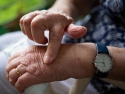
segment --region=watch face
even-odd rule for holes
[[[108,72],[112,67],[112,59],[109,55],[104,53],[105,54],[102,53],[97,55],[95,60],[94,63],[97,69],[101,72]]]

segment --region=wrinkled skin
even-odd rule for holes
[[[23,92],[26,87],[36,84],[40,83],[44,83],[48,82],[64,80],[70,78],[70,77],[77,78],[81,78],[85,75],[82,74],[89,72],[86,70],[84,65],[79,58],[80,54],[80,51],[78,51],[78,47],[80,47],[77,43],[76,45],[68,44],[64,44],[66,45],[62,45],[60,49],[56,59],[55,59],[53,64],[44,64],[43,61],[43,57],[47,48],[44,46],[45,47],[36,46],[32,46],[25,50],[21,52],[16,53],[16,54],[11,57],[8,64],[6,68],[7,73],[7,77],[11,84],[15,86],[19,92]],[[15,69],[16,67],[21,74],[22,74],[21,76],[17,74]]]
[[[48,41],[46,37],[44,36],[44,32],[45,30],[49,30],[50,31],[49,36],[49,42],[45,56],[44,61],[46,63],[51,63],[56,57],[58,51],[60,47],[62,38],[64,34],[64,32],[67,32],[68,35],[74,38],[79,38],[85,35],[86,33],[86,28],[82,26],[77,26],[73,24],[72,25],[73,20],[72,18],[62,11],[51,11],[43,10],[41,11],[35,11],[27,14],[23,16],[20,20],[20,26],[23,33],[30,39],[38,43],[43,44],[47,43]]]

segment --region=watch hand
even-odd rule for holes
[[[103,63],[104,67],[106,67],[104,61]]]

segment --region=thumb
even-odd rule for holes
[[[66,29],[66,33],[70,36],[74,38],[79,38],[85,35],[87,31],[86,27],[82,26],[78,26],[73,24],[70,24]]]

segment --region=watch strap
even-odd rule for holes
[[[106,45],[98,43],[97,42],[96,46],[98,54],[102,53],[109,54],[108,50],[106,46]],[[106,78],[108,76],[109,72],[104,72],[104,73],[99,71],[98,69],[97,72],[94,76],[96,78]]]
[[[98,53],[99,54],[100,53],[104,53],[109,54],[109,52],[106,46],[106,45],[98,43],[96,45]]]
[[[107,72],[103,73],[98,70],[96,74],[93,76],[96,78],[106,78],[108,76],[109,72]]]

